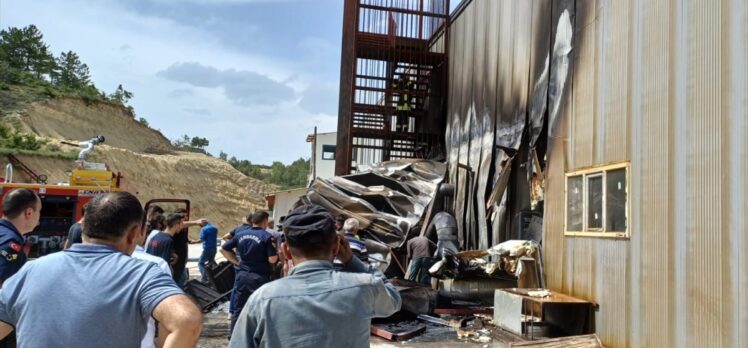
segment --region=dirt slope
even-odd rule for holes
[[[96,148],[95,153],[87,160],[107,163],[115,171],[121,172],[125,178],[124,189],[137,195],[143,203],[154,198],[185,198],[192,201],[193,217],[205,217],[214,222],[221,232],[226,232],[238,224],[249,211],[266,206],[264,195],[275,190],[275,186],[247,177],[223,161],[203,154],[173,151],[169,142],[161,133],[147,128],[133,120],[124,109],[107,104],[87,105],[78,99],[62,98],[35,103],[23,110],[12,114],[21,121],[22,127],[55,143],[59,143],[59,139],[78,140],[87,139],[96,134],[104,134],[107,139],[106,144]],[[67,173],[73,166],[73,161],[56,158],[16,155],[19,159],[38,174],[47,174],[49,184],[67,181]],[[16,181],[22,178],[22,173],[16,172]],[[74,148],[61,145],[62,149],[73,150]],[[163,155],[151,154],[143,152],[168,153]]]
[[[118,105],[99,102],[89,105],[76,98],[66,98],[62,97],[34,103],[16,115],[26,130],[43,137],[60,139],[77,140],[87,140],[98,134],[103,134],[106,138],[106,144],[115,147],[131,150],[137,152],[163,153],[171,149],[170,141],[159,132],[144,126],[135,121],[125,109]]]

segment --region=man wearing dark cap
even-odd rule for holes
[[[49,255],[27,264],[14,276],[7,280],[0,291],[0,339],[16,329],[19,347],[76,347],[105,346],[109,348],[124,348],[139,347],[145,334],[148,321],[152,317],[158,322],[161,334],[165,335],[165,347],[192,347],[197,343],[202,325],[201,311],[156,264],[130,257],[144,233],[143,210],[137,198],[125,191],[96,196],[86,212],[86,222],[83,227],[83,242],[63,251]]]
[[[231,326],[232,330],[241,311],[250,295],[265,283],[269,282],[273,266],[278,260],[275,238],[266,230],[269,217],[268,213],[264,211],[257,211],[251,215],[252,228],[237,230],[235,236],[221,247],[220,251],[226,258],[230,262],[237,266],[235,280],[230,300]]]
[[[10,277],[19,271],[26,262],[26,255],[21,251],[24,244],[23,234],[24,235],[32,231],[39,223],[42,205],[40,199],[34,191],[24,188],[10,190],[3,198],[2,204],[3,212],[3,217],[0,221],[0,287]]]
[[[284,220],[285,243],[280,246],[284,255],[292,260],[295,266],[287,277],[268,283],[253,293],[240,314],[228,347],[369,347],[371,318],[389,316],[401,309],[401,299],[397,289],[375,268],[366,266],[357,258],[353,257],[346,239],[336,234],[334,219],[324,208],[312,204],[295,209]],[[332,260],[336,255],[344,264],[344,272],[333,271]]]

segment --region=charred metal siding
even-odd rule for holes
[[[519,152],[529,103],[528,96],[533,89],[538,76],[542,74],[548,53],[551,21],[551,3],[547,1],[479,0],[466,2],[452,19],[450,28],[448,114],[446,138],[450,181],[456,184],[455,213],[459,221],[459,234],[462,245],[468,248],[485,248],[501,241],[513,217],[506,218],[486,210],[486,199],[496,183],[499,162],[508,158],[504,152],[496,149],[496,144]],[[526,185],[522,184],[509,191],[510,195],[517,191],[527,191]],[[515,183],[525,175],[523,168],[515,174]],[[529,204],[524,200],[512,200],[519,205]],[[495,228],[490,225],[486,221],[492,222]]]
[[[566,114],[566,152],[556,148],[550,155],[545,221],[545,248],[549,286],[598,302],[597,329],[604,342],[612,346],[653,347],[737,347],[746,345],[746,263],[743,253],[746,247],[745,165],[748,147],[745,141],[748,96],[746,92],[746,8],[743,2],[661,1],[578,1],[574,47],[575,53],[571,112]],[[620,161],[632,161],[628,195],[632,203],[630,240],[563,237],[563,215],[564,201],[563,171]]]
[[[705,1],[669,0],[502,1],[474,0],[454,19],[450,34],[450,76],[448,145],[463,146],[464,151],[454,150],[448,160],[469,164],[468,151],[472,145],[469,129],[486,117],[497,123],[496,134],[502,130],[502,120],[528,112],[531,93],[556,30],[560,10],[573,3],[573,50],[566,89],[559,107],[558,128],[548,139],[544,225],[544,252],[548,287],[600,303],[595,327],[605,345],[615,347],[748,347],[748,236],[748,14],[748,5],[742,0]],[[575,169],[629,160],[630,239],[564,237],[564,173]],[[470,120],[469,107],[475,102],[489,109]],[[465,238],[480,241],[482,230],[465,228]],[[489,180],[488,190],[494,182],[481,170],[477,179]],[[483,202],[479,187],[473,198]],[[468,203],[459,216],[468,216]],[[485,42],[483,53],[474,47]]]

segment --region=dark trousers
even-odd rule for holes
[[[206,270],[205,268],[207,264],[211,264],[215,263],[216,249],[203,249],[202,253],[198,261],[198,266],[201,276],[201,282],[207,282]]]
[[[269,277],[266,275],[262,275],[245,271],[240,268],[236,275],[233,289],[231,294],[229,311],[231,315],[231,332],[232,332],[240,314],[251,294],[261,286],[269,281]]]
[[[408,116],[409,111],[407,110],[398,110],[396,116],[396,131],[399,132],[408,132],[409,130],[409,114]]]
[[[420,257],[410,261],[407,280],[418,282],[424,284],[430,284],[430,276],[428,272],[429,268],[435,263],[434,259],[430,257]]]

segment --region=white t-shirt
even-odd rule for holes
[[[146,249],[150,243],[150,242],[154,236],[161,232],[160,230],[154,229],[148,234],[148,235],[144,244]]]
[[[135,250],[132,255],[133,258],[155,263],[168,275],[172,276],[171,268],[167,262],[161,258],[147,253],[141,246],[137,245]],[[146,334],[141,342],[141,348],[155,348],[155,320],[152,317],[148,322]],[[151,233],[155,232],[158,233],[159,231],[155,230]]]

